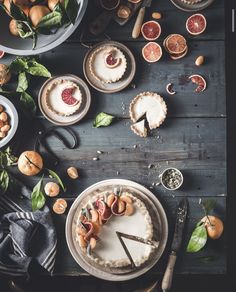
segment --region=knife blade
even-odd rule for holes
[[[142,6],[139,11],[132,33],[132,37],[134,38],[138,38],[140,34],[142,23],[143,25],[143,20],[145,15],[145,11],[146,7],[149,8],[151,6],[152,0],[144,0],[142,4]]]
[[[188,210],[188,200],[185,198],[180,201],[180,202],[178,206],[177,211],[174,234],[171,247],[171,254],[170,254],[166,270],[163,279],[162,284],[162,288],[163,292],[166,292],[170,290],[172,282],[174,267],[176,262],[177,256],[177,254],[180,249],[182,241],[183,236],[183,232],[187,216]]]

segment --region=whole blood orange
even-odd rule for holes
[[[147,62],[152,63],[159,61],[162,56],[162,49],[159,44],[158,44],[154,42],[149,42],[143,47],[142,52],[143,57]]]

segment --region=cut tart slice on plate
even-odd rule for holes
[[[127,66],[127,62],[125,56],[121,50],[114,46],[103,46],[98,48],[98,49],[94,51],[89,60],[89,68],[91,73],[94,78],[103,83],[114,83],[120,80],[123,76],[126,71]]]
[[[145,126],[145,119],[142,120],[132,125],[131,126],[131,130],[137,135],[141,137],[147,137],[147,128]]]

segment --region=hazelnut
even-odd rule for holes
[[[195,63],[196,66],[199,66],[203,64],[205,60],[204,56],[200,56],[196,58]]]
[[[44,188],[45,194],[50,197],[54,197],[58,195],[60,191],[60,188],[58,184],[54,182],[50,182],[46,183],[46,184]]]
[[[1,132],[5,132],[5,133],[9,131],[10,129],[10,125],[5,125],[1,127]]]
[[[70,167],[67,169],[67,173],[69,177],[73,179],[77,179],[79,177],[77,169],[74,167]]]
[[[4,111],[4,107],[0,104],[0,113]]]
[[[0,119],[2,122],[6,122],[8,120],[8,116],[6,112],[2,112],[1,114],[0,112]]]
[[[57,214],[63,214],[65,211],[67,207],[67,202],[63,199],[57,199],[53,206],[53,211]]]

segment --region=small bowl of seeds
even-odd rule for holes
[[[161,183],[166,189],[171,190],[176,190],[180,188],[183,183],[183,176],[181,172],[181,171],[176,168],[168,168],[164,170],[160,176],[160,181]]]

